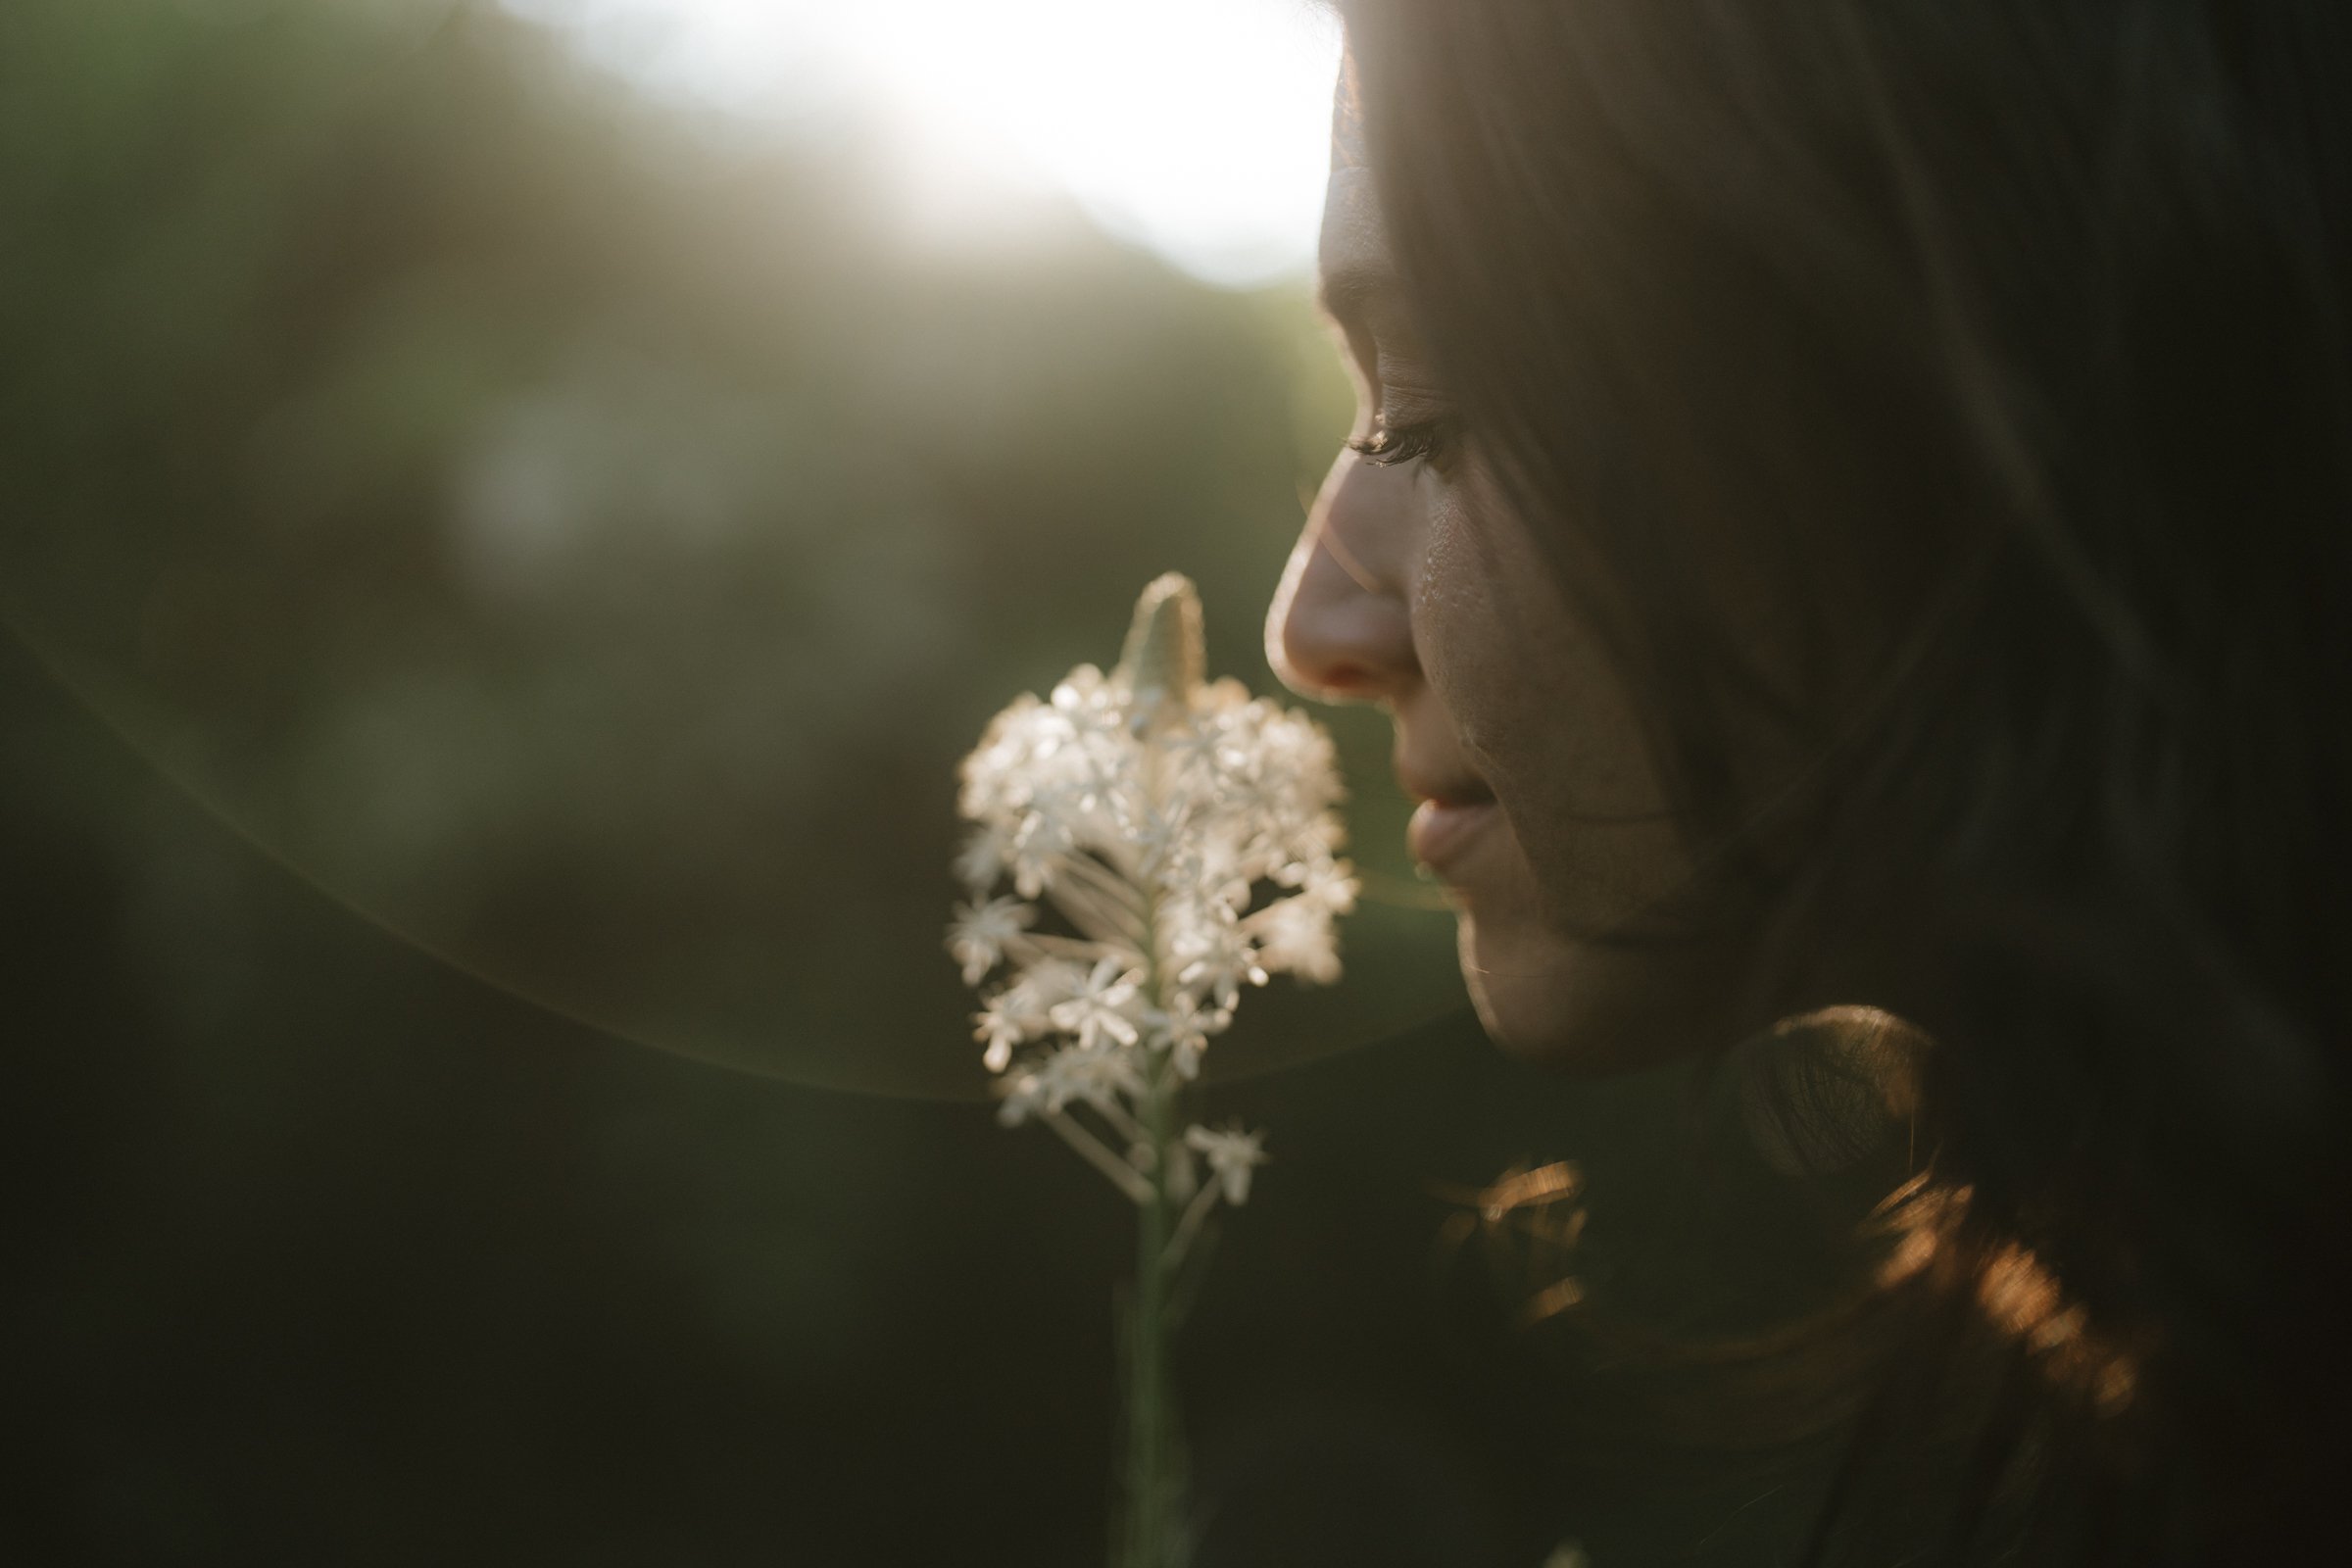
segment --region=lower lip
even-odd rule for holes
[[[1471,845],[1492,824],[1496,812],[1496,802],[1488,801],[1456,805],[1425,800],[1414,811],[1406,832],[1408,848],[1415,859],[1442,877],[1457,866]]]

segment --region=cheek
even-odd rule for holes
[[[1629,919],[1681,892],[1690,867],[1652,763],[1638,713],[1612,664],[1555,582],[1555,568],[1518,520],[1496,507],[1476,482],[1434,488],[1428,537],[1413,600],[1417,639],[1428,680],[1457,728],[1465,753],[1494,789],[1515,832],[1535,906],[1558,932],[1591,932]]]
[[[1453,720],[1467,753],[1495,786],[1535,760],[1524,753],[1534,735],[1533,716],[1545,700],[1531,664],[1530,622],[1537,619],[1513,577],[1491,520],[1479,517],[1473,495],[1459,486],[1433,484],[1428,528],[1411,609],[1425,674]]]
[[[1521,524],[1474,477],[1460,484],[1433,485],[1430,525],[1412,604],[1417,640],[1427,677],[1456,723],[1465,750],[1505,803],[1527,806],[1523,833],[1541,818],[1642,816],[1663,811],[1663,800],[1635,710],[1603,650],[1556,585],[1555,568]]]

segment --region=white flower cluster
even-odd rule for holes
[[[970,895],[952,923],[948,949],[975,987],[1007,969],[975,1018],[987,1067],[1002,1076],[1001,1119],[1011,1125],[1035,1116],[1088,1137],[1129,1193],[1149,1193],[1154,1165],[1165,1157],[1172,1186],[1191,1191],[1190,1152],[1202,1153],[1228,1202],[1247,1197],[1249,1168],[1262,1160],[1256,1135],[1190,1128],[1182,1138],[1154,1136],[1150,1100],[1196,1076],[1207,1042],[1230,1025],[1242,988],[1283,971],[1318,984],[1340,975],[1334,919],[1353,907],[1355,890],[1335,807],[1342,795],[1330,740],[1309,716],[1249,696],[1237,681],[1200,679],[1200,605],[1190,582],[1171,573],[1145,591],[1123,660],[1110,673],[1081,665],[1042,701],[1026,695],[999,713],[961,768],[960,814],[976,825],[956,866]],[[1081,1106],[1113,1138],[1108,1145],[1067,1116]]]

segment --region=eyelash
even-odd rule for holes
[[[1449,420],[1432,419],[1414,424],[1382,428],[1365,437],[1351,438],[1347,443],[1349,449],[1376,466],[1386,466],[1426,460],[1442,461],[1451,451],[1454,434]]]

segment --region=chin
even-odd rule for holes
[[[1464,979],[1482,1027],[1493,1042],[1509,1056],[1543,1064],[1569,1064],[1582,1054],[1566,972],[1566,955],[1552,950],[1565,944],[1534,939],[1514,922],[1486,920],[1467,910],[1458,917],[1458,955]]]
[[[1740,1032],[1725,1004],[1735,989],[1718,956],[1683,949],[1593,944],[1567,938],[1527,920],[1487,918],[1467,909],[1459,917],[1458,945],[1461,967],[1483,1028],[1503,1054],[1522,1061],[1582,1076],[1630,1071],[1736,1044]]]

